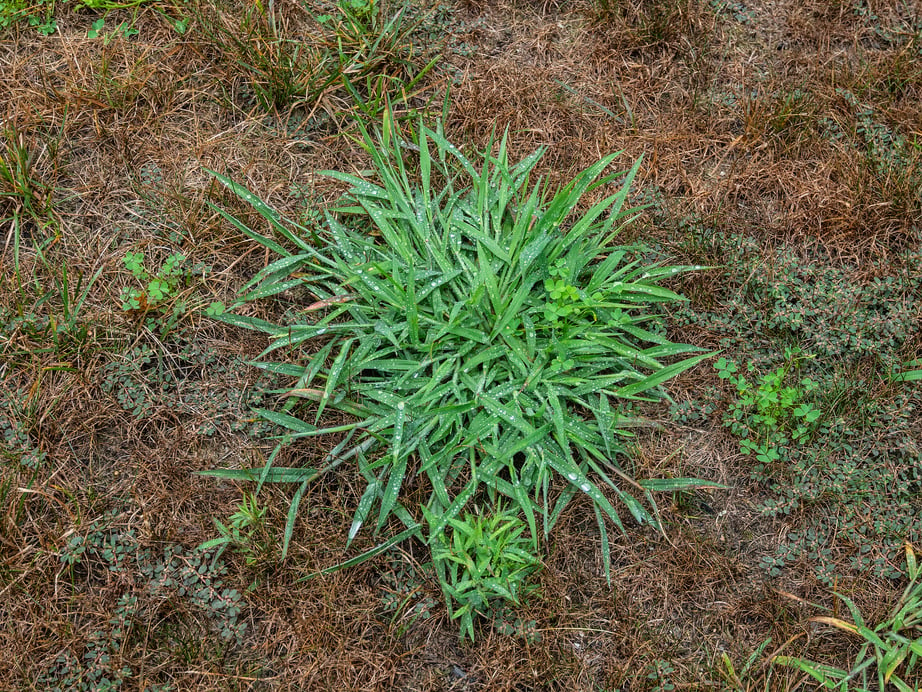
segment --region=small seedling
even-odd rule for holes
[[[109,45],[114,39],[121,38],[126,39],[138,34],[139,30],[132,25],[127,21],[123,21],[110,31],[103,33],[105,22],[104,18],[100,17],[94,21],[87,33],[87,38],[94,38],[101,37],[104,45]]]
[[[205,551],[215,548],[223,549],[228,546],[236,548],[243,554],[248,565],[257,563],[271,552],[271,546],[261,538],[265,533],[265,517],[267,508],[259,504],[256,494],[252,493],[246,493],[238,505],[237,510],[229,519],[227,525],[216,519],[213,520],[220,536],[201,545],[198,549]]]
[[[159,308],[177,294],[185,274],[184,267],[187,258],[181,253],[170,254],[156,273],[151,274],[145,266],[145,257],[143,252],[128,252],[123,259],[125,266],[144,287],[140,289],[124,288],[121,295],[123,311],[146,311]]]
[[[767,464],[780,460],[784,449],[790,443],[801,444],[809,439],[822,412],[803,399],[818,386],[809,378],[803,378],[797,385],[787,384],[789,372],[796,363],[799,349],[789,349],[786,353],[786,364],[760,377],[755,381],[748,379],[740,370],[737,362],[721,357],[715,364],[719,378],[726,380],[737,387],[738,400],[732,404],[723,421],[740,440],[740,453],[755,456],[761,464]],[[746,372],[753,378],[757,377],[754,364],[750,363]]]
[[[761,667],[756,665],[760,660],[765,650],[772,641],[771,637],[764,640],[749,656],[738,671],[727,651],[721,653],[719,671],[728,689],[737,692],[746,692],[752,688],[754,673]]]
[[[443,542],[433,549],[433,557],[453,619],[459,620],[462,639],[465,635],[474,640],[474,619],[478,616],[489,616],[500,603],[519,605],[521,598],[534,588],[526,585],[527,580],[540,566],[531,538],[524,533],[528,525],[513,512],[506,510],[487,516],[466,514],[463,520],[451,519],[452,537],[450,544]]]

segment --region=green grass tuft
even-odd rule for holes
[[[662,399],[661,384],[709,356],[695,347],[668,342],[651,305],[682,299],[657,281],[698,267],[647,267],[611,241],[637,211],[623,207],[638,165],[625,172],[604,174],[618,155],[606,156],[552,195],[531,174],[543,151],[511,165],[504,137],[495,155],[488,149],[479,168],[440,132],[421,126],[410,144],[389,119],[380,134],[362,133],[375,168],[373,180],[334,171],[326,174],[351,186],[336,216],[328,216],[325,244],[317,248],[298,225],[284,219],[250,192],[218,173],[213,175],[270,221],[280,240],[260,235],[219,209],[239,229],[282,256],[245,286],[240,304],[303,287],[317,297],[292,324],[274,325],[227,311],[220,320],[269,333],[272,343],[262,356],[286,352],[296,363],[262,362],[262,368],[298,378],[288,395],[317,402],[310,423],[299,409],[261,414],[289,430],[291,438],[346,432],[324,469],[313,471],[272,469],[253,470],[262,480],[305,478],[292,506],[283,551],[287,549],[298,504],[307,482],[351,459],[367,485],[351,522],[349,541],[368,523],[379,533],[393,516],[435,548],[457,516],[474,504],[506,504],[527,523],[534,552],[574,496],[581,492],[593,501],[608,574],[608,523],[623,531],[623,509],[637,522],[658,525],[652,491],[707,484],[692,479],[637,481],[620,463],[626,418],[618,401]],[[424,479],[430,491],[421,518],[401,501],[403,486],[413,474]],[[318,428],[324,411],[332,408],[355,417],[355,423]],[[586,211],[576,212],[585,194],[602,192]],[[316,339],[324,345],[309,356],[300,347]],[[418,181],[403,159],[412,151]]]

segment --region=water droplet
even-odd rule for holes
[[[578,476],[574,473],[567,473],[567,478],[571,481],[575,482],[577,480]]]
[[[586,493],[590,492],[591,488],[590,484],[586,483],[584,483],[580,485],[580,489],[585,493]]]
[[[403,410],[405,409],[405,402],[399,402],[397,406],[398,409],[402,411]]]

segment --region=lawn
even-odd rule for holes
[[[413,0],[231,0],[0,0],[0,646],[3,689],[70,690],[919,690],[922,682],[922,203],[922,10],[903,0],[550,0],[454,0],[432,6]]]

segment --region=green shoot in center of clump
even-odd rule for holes
[[[466,514],[463,520],[455,519],[450,520],[451,541],[437,542],[433,547],[433,558],[454,619],[459,621],[462,634],[474,639],[474,619],[477,614],[486,615],[491,613],[495,602],[520,603],[521,597],[531,589],[525,584],[529,576],[539,568],[540,562],[532,549],[531,541],[523,535],[526,525],[515,511],[500,511],[486,516]]]
[[[407,142],[388,117],[379,134],[361,130],[374,170],[365,177],[339,172],[325,173],[350,187],[341,207],[328,216],[322,246],[309,231],[279,214],[243,187],[214,172],[215,177],[264,216],[276,237],[259,234],[223,210],[217,210],[240,230],[281,256],[244,287],[239,304],[302,287],[316,298],[292,323],[278,325],[235,314],[233,305],[219,319],[268,333],[272,341],[263,356],[282,351],[295,360],[259,366],[296,379],[288,395],[317,402],[310,421],[290,405],[285,412],[262,410],[260,415],[290,430],[289,439],[335,432],[347,434],[320,469],[267,468],[214,474],[239,477],[253,474],[264,482],[300,482],[289,515],[283,551],[287,549],[299,502],[308,483],[348,461],[365,485],[347,537],[350,542],[367,523],[380,532],[394,516],[407,528],[362,558],[414,534],[428,543],[439,563],[445,530],[458,531],[457,518],[474,505],[504,507],[525,522],[533,555],[577,493],[590,498],[601,534],[605,572],[609,575],[608,526],[623,530],[623,509],[637,522],[658,525],[652,492],[709,484],[693,479],[637,480],[619,462],[626,421],[618,400],[663,398],[660,385],[708,356],[677,357],[700,349],[667,341],[652,304],[682,299],[657,281],[697,267],[647,267],[611,241],[637,210],[623,207],[639,163],[626,172],[604,175],[618,154],[607,156],[550,196],[543,181],[531,179],[542,150],[513,165],[508,159],[506,138],[472,161],[435,129],[419,126],[414,143]],[[421,508],[405,504],[404,485],[411,476],[429,492]],[[322,428],[322,413],[330,407],[354,417],[354,423]],[[299,346],[317,338],[323,345],[309,354]],[[576,211],[587,192],[597,199],[583,211]]]

